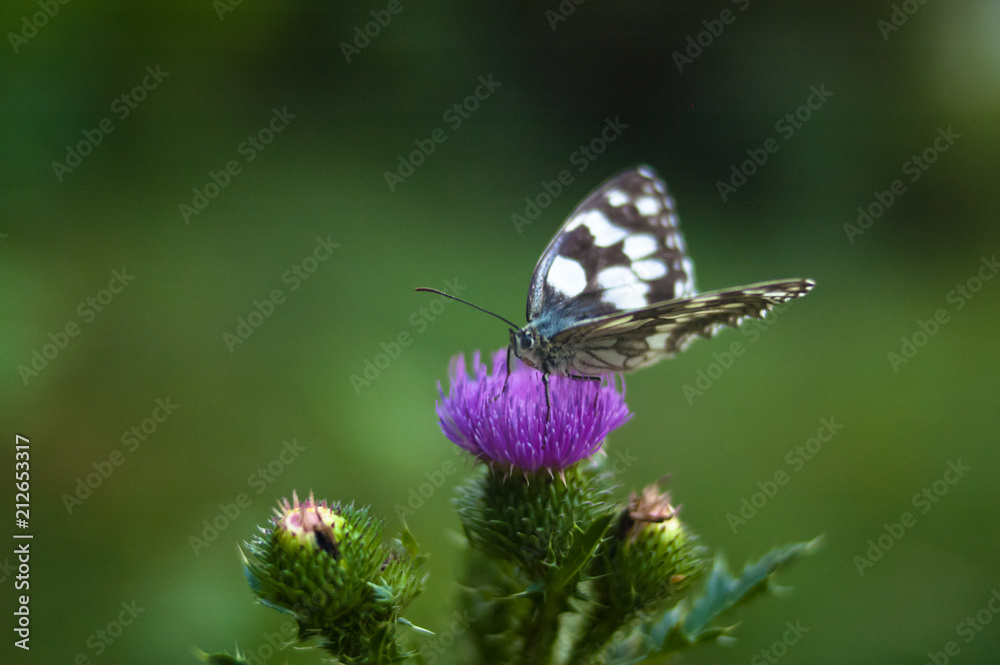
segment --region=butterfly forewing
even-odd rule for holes
[[[804,295],[814,286],[810,280],[798,279],[768,282],[701,294],[696,296],[657,304],[650,307],[608,315],[579,323],[556,334],[551,340],[554,346],[575,349],[566,371],[570,374],[589,376],[610,372],[631,371],[678,353],[697,337],[710,337],[724,326],[738,326],[746,317],[761,318],[776,305]]]
[[[530,284],[527,311],[528,323],[542,319],[561,326],[622,311],[646,307],[655,303],[694,295],[693,267],[687,256],[673,201],[663,181],[648,167],[643,166],[625,172],[607,181],[585,199],[570,216],[548,246],[537,265]]]

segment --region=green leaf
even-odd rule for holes
[[[704,591],[694,602],[690,610],[683,619],[683,630],[690,637],[697,637],[707,630],[710,622],[720,615],[764,590],[775,590],[771,583],[773,574],[783,565],[801,556],[816,551],[820,545],[820,538],[807,542],[790,544],[767,553],[757,561],[746,565],[738,579],[733,579],[722,556],[717,557],[712,572],[707,578]]]
[[[694,645],[718,641],[727,637],[734,627],[710,625],[723,614],[737,606],[746,602],[762,591],[777,591],[772,578],[780,567],[803,555],[812,553],[820,547],[821,538],[807,542],[790,544],[767,553],[755,562],[746,564],[738,578],[733,577],[722,555],[716,555],[712,571],[706,578],[701,593],[693,602],[683,601],[657,621],[650,622],[641,627],[627,640],[621,642],[605,661],[610,665],[629,665],[658,658]]]
[[[605,514],[596,518],[584,533],[574,540],[562,564],[547,581],[546,586],[548,591],[556,591],[578,580],[579,572],[592,558],[615,516],[614,514]]]
[[[419,626],[411,622],[404,618],[400,617],[398,620],[399,624],[406,626],[418,633],[423,635],[430,636],[435,636],[435,633],[432,631]]]
[[[404,521],[403,526],[403,530],[400,535],[400,539],[407,552],[409,553],[411,557],[416,558],[420,556],[417,542],[414,536]]]

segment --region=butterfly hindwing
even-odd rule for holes
[[[659,302],[694,295],[693,266],[688,258],[673,201],[663,181],[649,167],[639,166],[608,180],[588,196],[569,217],[547,247],[537,265],[530,284],[527,311],[528,323],[544,317],[559,320],[563,325],[620,311],[641,308]]]
[[[552,338],[553,344],[574,349],[569,373],[589,376],[609,372],[631,371],[678,353],[697,337],[710,337],[724,326],[738,327],[746,317],[761,318],[776,305],[804,295],[814,286],[810,280],[796,279],[769,282],[700,294],[691,298],[669,301],[646,308],[609,315],[580,323],[563,331]]]

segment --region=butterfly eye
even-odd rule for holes
[[[524,330],[520,330],[515,333],[515,347],[519,352],[530,349],[534,346],[535,341],[534,337]]]

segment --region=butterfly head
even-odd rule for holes
[[[539,343],[539,337],[537,331],[531,328],[518,329],[511,329],[510,334],[511,339],[510,343],[515,355],[519,358],[529,355],[532,351]]]
[[[523,329],[511,329],[510,334],[510,347],[515,356],[531,367],[546,373],[563,373],[559,364],[551,342],[534,326],[530,324]]]

